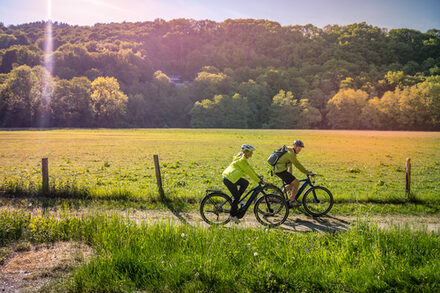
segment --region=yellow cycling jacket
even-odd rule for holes
[[[295,151],[291,148],[287,148],[288,151],[281,156],[274,167],[274,171],[275,173],[279,173],[284,171],[293,163],[298,170],[307,175],[309,173],[301,163],[297,160]]]
[[[232,182],[232,183],[236,183],[244,174],[248,175],[251,179],[258,183],[260,180],[257,173],[255,172],[249,164],[246,156],[244,154],[239,156],[234,156],[233,161],[223,172],[222,175]]]

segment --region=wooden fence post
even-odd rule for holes
[[[48,194],[49,192],[49,181],[48,162],[48,158],[42,158],[42,186],[43,194]]]
[[[157,182],[159,192],[161,200],[163,201],[165,200],[165,196],[164,191],[162,186],[162,182],[160,170],[159,160],[158,155],[153,155],[154,160],[155,170]]]
[[[410,199],[411,199],[410,187],[411,183],[411,159],[409,158],[407,158],[406,162],[406,166],[405,170],[406,178],[405,193],[409,200]]]

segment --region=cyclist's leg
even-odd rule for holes
[[[243,178],[241,178],[236,182],[237,183],[235,184],[239,186],[238,193],[240,198],[243,193],[244,195],[244,193],[247,188],[249,184],[249,181]]]
[[[295,180],[290,183],[292,184],[288,184],[291,186],[291,199],[293,202],[296,198],[296,197],[299,187],[299,180],[295,178]]]
[[[284,171],[279,173],[275,173],[278,177],[282,179],[287,185],[285,190],[290,192],[290,199],[293,201],[298,190],[299,186],[299,181],[295,178],[296,177],[286,170],[287,171]]]
[[[236,216],[238,208],[238,204],[240,199],[240,196],[238,188],[237,183],[233,183],[229,180],[227,178],[223,177],[223,182],[230,192],[233,198],[232,204],[231,205],[231,209],[230,213],[231,217],[232,217]]]
[[[249,184],[249,181],[243,178],[240,178],[236,183],[237,186],[239,186],[237,198],[234,198],[234,201],[236,201],[237,211],[238,209],[238,205],[242,196],[244,193]],[[244,215],[243,211],[240,213],[237,212],[236,215],[238,218],[242,218]]]

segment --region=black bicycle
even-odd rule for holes
[[[306,179],[298,180],[303,183],[298,190],[294,200],[298,200],[304,190],[305,192],[302,199],[302,204],[306,212],[310,215],[316,217],[322,216],[327,214],[331,209],[333,205],[334,201],[332,193],[327,188],[320,186],[315,185],[315,180],[308,175]],[[264,191],[281,196],[287,201],[289,198],[288,192],[284,192],[285,188],[288,184],[282,181],[283,184],[281,188],[279,188],[275,185],[271,184],[264,185]],[[305,189],[310,186],[307,190]]]
[[[288,217],[289,213],[289,209],[286,200],[281,195],[267,193],[264,188],[264,186],[260,183],[240,199],[239,207],[237,217],[241,219],[254,201],[254,213],[257,220],[263,225],[272,227],[280,225],[284,223]],[[230,213],[232,202],[232,198],[220,190],[207,189],[205,197],[202,200],[200,206],[200,212],[203,220],[209,224],[214,225],[220,225],[227,224],[230,220]],[[257,197],[260,193],[262,194],[257,200]]]

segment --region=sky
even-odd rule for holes
[[[73,25],[87,25],[91,26],[97,23],[151,21],[157,18],[168,20],[179,18],[189,18],[197,20],[209,19],[220,22],[229,18],[234,19],[242,18],[265,19],[279,22],[282,26],[312,24],[321,28],[329,24],[345,25],[362,22],[383,28],[407,28],[419,30],[423,32],[433,28],[440,29],[440,0],[321,0],[193,0],[0,0],[0,22],[6,25],[27,23],[49,19]]]

